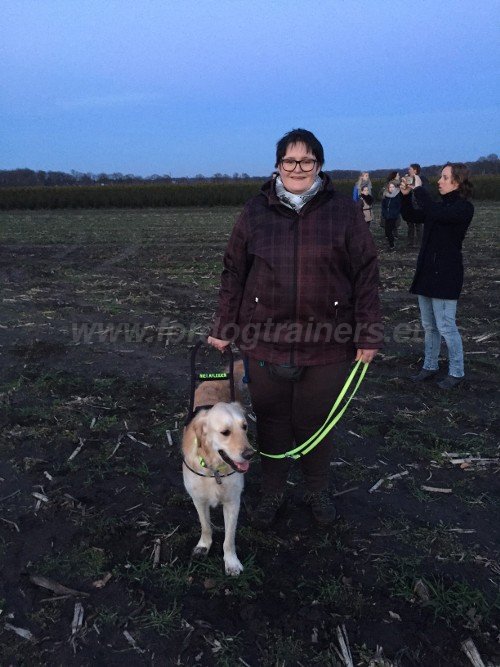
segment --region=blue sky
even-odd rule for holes
[[[91,172],[186,175],[242,172],[265,176],[273,170],[275,141],[294,126],[313,130],[325,147],[326,169],[363,169],[401,167],[415,161],[426,164],[475,159],[498,150],[499,0],[417,0],[395,3],[378,0],[302,0],[133,0],[0,0],[2,21],[0,107],[0,169],[22,168]]]

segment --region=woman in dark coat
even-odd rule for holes
[[[222,352],[233,340],[248,359],[250,395],[257,420],[259,451],[279,456],[310,438],[324,422],[345,381],[353,360],[357,359],[370,363],[383,339],[379,308],[377,255],[373,239],[359,206],[334,188],[329,178],[322,170],[324,155],[322,145],[310,131],[298,129],[288,133],[278,141],[276,149],[276,177],[264,185],[260,193],[248,201],[235,225],[225,253],[217,313],[208,342]],[[328,490],[333,439],[329,433],[316,448],[299,460],[304,479],[305,499],[318,523],[327,524],[335,519],[335,509]],[[290,458],[265,458],[261,459],[262,493],[259,505],[252,513],[252,524],[261,528],[269,527],[284,501]]]
[[[387,185],[384,191],[381,207],[381,214],[384,221],[384,225],[385,235],[388,241],[390,250],[394,250],[395,244],[394,242],[395,232],[400,214],[401,208],[401,196],[400,191],[395,181],[390,181]]]
[[[415,176],[415,186],[411,187],[403,179],[401,186],[403,213],[413,205],[412,190],[416,203],[424,214],[424,231],[415,274],[410,291],[418,296],[422,322],[425,334],[425,357],[422,370],[411,380],[418,382],[427,381],[438,373],[438,361],[442,335],[448,348],[449,367],[448,376],[437,385],[444,389],[452,389],[461,383],[464,377],[464,366],[462,340],[455,321],[457,304],[463,284],[462,244],[474,213],[474,207],[468,199],[473,194],[467,167],[460,163],[448,163],[443,167],[438,185],[442,201],[434,202],[422,185],[419,176]]]

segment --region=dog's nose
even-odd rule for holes
[[[242,453],[242,457],[246,460],[250,460],[253,456],[255,452],[256,451],[250,448],[246,448]]]

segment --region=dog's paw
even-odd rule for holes
[[[196,546],[193,550],[191,555],[195,558],[202,558],[206,557],[209,551],[209,548],[204,546]]]
[[[224,559],[225,565],[225,569],[226,575],[231,576],[238,576],[242,572],[244,568],[239,560],[236,556],[232,556]]]

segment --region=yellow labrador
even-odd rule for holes
[[[249,469],[249,460],[254,452],[247,439],[247,424],[244,411],[239,402],[230,403],[229,383],[225,381],[208,381],[200,384],[195,393],[195,415],[184,430],[182,445],[184,485],[191,497],[197,510],[201,526],[201,537],[193,551],[193,556],[203,556],[207,554],[212,544],[212,529],[210,521],[210,508],[222,504],[225,524],[225,536],[223,548],[226,575],[238,576],[244,568],[236,555],[235,536],[240,504],[240,498],[244,484],[243,474]],[[240,382],[243,372],[243,362],[236,362],[234,366],[235,386]],[[201,406],[197,413],[196,408]]]

